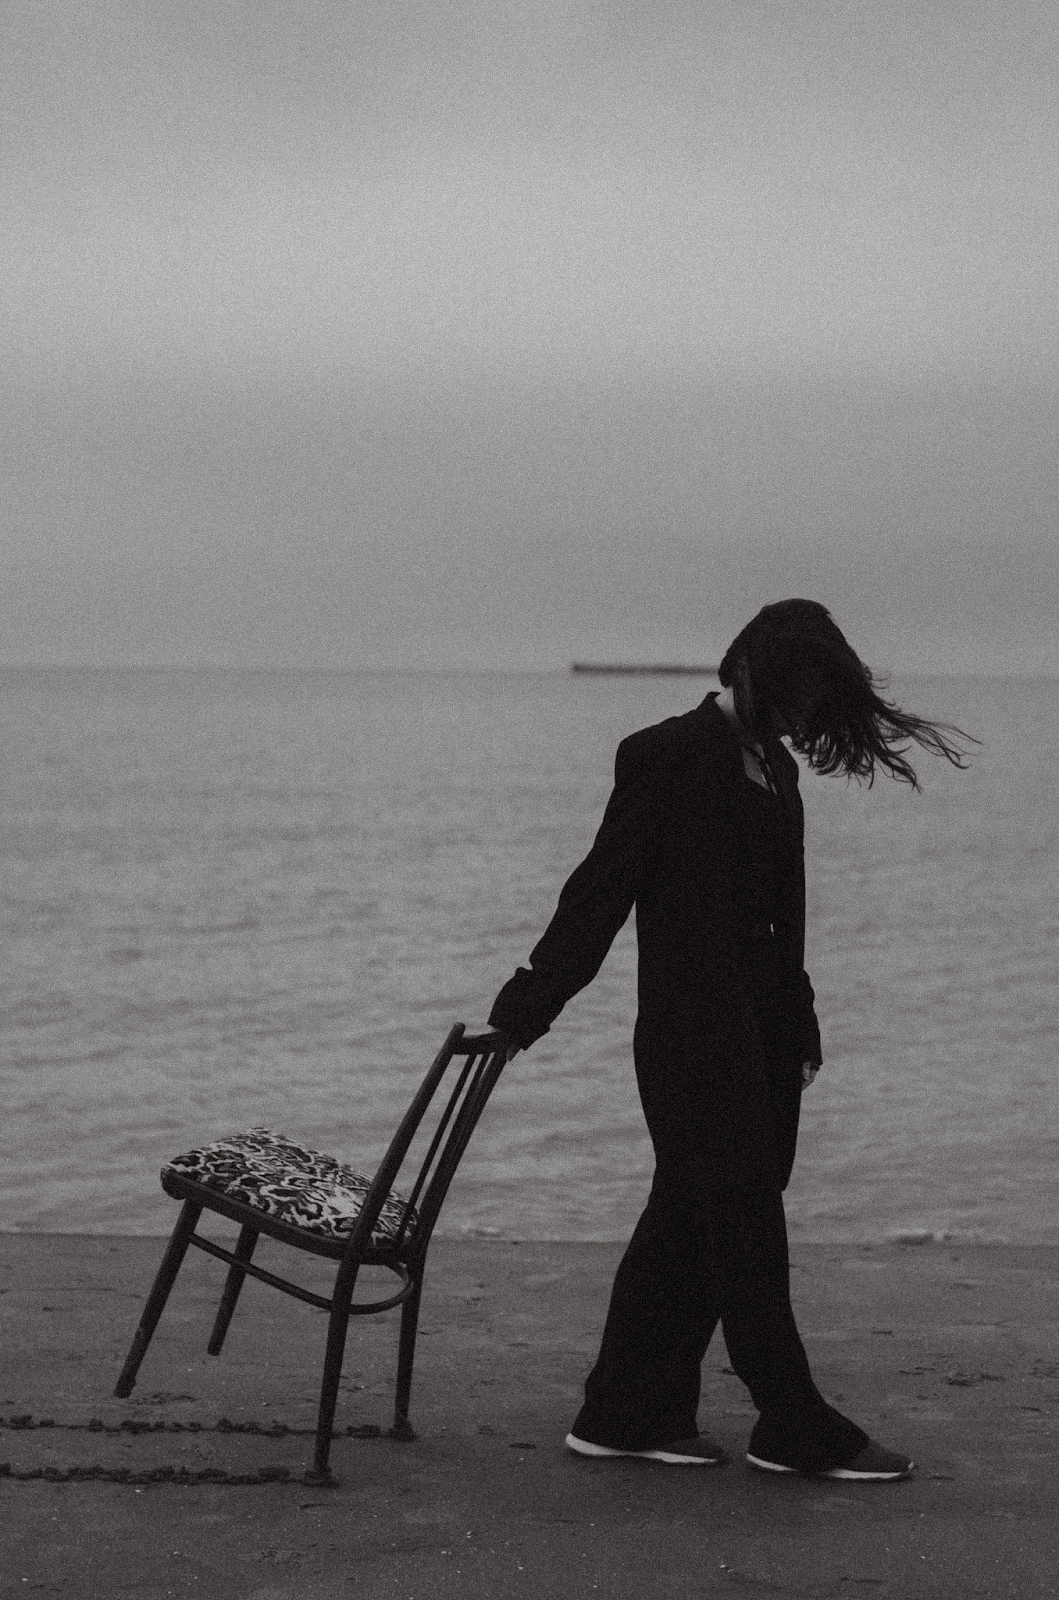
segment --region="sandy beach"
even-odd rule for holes
[[[322,1314],[249,1282],[221,1358],[208,1358],[204,1347],[224,1268],[194,1252],[177,1285],[129,1402],[112,1398],[113,1383],[162,1248],[158,1239],[0,1234],[0,1310],[4,1356],[0,1395],[0,1595],[63,1594],[80,1600],[209,1596],[211,1600],[424,1600],[428,1597],[719,1596],[894,1600],[1054,1596],[1059,1560],[1054,1464],[1059,1402],[1059,1250],[1037,1246],[798,1246],[793,1263],[793,1299],[818,1381],[829,1397],[883,1440],[914,1452],[919,1470],[910,1482],[875,1487],[755,1474],[741,1459],[754,1412],[718,1341],[707,1360],[700,1421],[731,1450],[727,1468],[685,1471],[631,1461],[593,1464],[568,1455],[562,1441],[595,1349],[619,1246],[439,1239],[433,1243],[412,1407],[418,1441],[401,1446],[386,1439],[397,1333],[393,1314],[352,1325],[332,1457],[337,1487],[309,1488],[299,1477],[308,1464],[324,1329]],[[90,1467],[111,1476],[78,1479]]]

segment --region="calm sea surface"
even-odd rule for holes
[[[163,1159],[228,1130],[269,1124],[370,1169],[418,1078],[454,1019],[482,1027],[494,994],[543,931],[564,878],[588,848],[609,792],[615,744],[628,732],[697,703],[710,680],[467,675],[7,670],[0,673],[2,925],[0,976],[0,1229],[164,1233],[176,1216],[156,1177]],[[1053,777],[1059,738],[1059,681],[949,678],[898,681],[893,692],[915,709],[953,720],[983,740],[967,773],[923,757],[921,796],[884,781],[869,791],[806,775],[810,929],[807,962],[818,993],[827,1066],[808,1096],[788,1211],[794,1237],[859,1241],[913,1233],[1059,1243],[1059,982],[1059,814]],[[630,922],[593,985],[572,1002],[549,1036],[509,1066],[452,1190],[442,1226],[522,1237],[613,1239],[627,1236],[646,1195],[652,1163],[632,1078],[635,942]]]

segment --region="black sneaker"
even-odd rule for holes
[[[866,1481],[892,1481],[910,1477],[916,1463],[909,1458],[887,1449],[871,1440],[852,1460],[841,1466],[814,1470],[800,1468],[778,1459],[747,1451],[747,1463],[760,1470],[842,1480]]]
[[[596,1458],[632,1457],[681,1466],[719,1466],[728,1459],[724,1449],[704,1435],[640,1450],[624,1449],[599,1445],[570,1433],[565,1440],[567,1448],[580,1455]]]

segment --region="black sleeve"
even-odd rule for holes
[[[799,989],[800,1011],[799,1029],[800,1049],[799,1059],[801,1063],[808,1062],[818,1067],[822,1064],[821,1036],[815,1009],[815,995],[808,975],[804,970],[801,974]]]
[[[651,753],[636,735],[619,745],[615,765],[615,786],[590,853],[567,880],[548,928],[531,953],[528,968],[519,968],[500,991],[489,1015],[489,1023],[525,1049],[548,1030],[569,999],[589,983],[597,973],[615,937],[629,915],[650,864],[656,809],[654,802],[655,777]]]

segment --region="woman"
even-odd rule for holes
[[[489,1022],[508,1036],[510,1056],[544,1034],[567,1001],[595,976],[617,931],[636,906],[639,965],[634,1055],[639,1090],[657,1161],[650,1198],[617,1273],[599,1355],[566,1445],[588,1457],[639,1456],[678,1465],[718,1465],[725,1453],[697,1429],[702,1358],[719,1320],[732,1364],[760,1410],[746,1457],[755,1468],[873,1481],[908,1476],[912,1461],[879,1445],[824,1401],[813,1381],[791,1311],[783,1196],[794,1158],[801,1091],[813,1081],[822,1059],[812,988],[803,967],[805,905],[802,814],[796,762],[779,741],[785,736],[816,770],[872,780],[878,767],[918,788],[906,751],[909,739],[963,766],[949,730],[887,704],[823,605],[797,598],[765,607],[734,640],[718,670],[723,688],[692,711],[631,735],[617,749],[614,790],[592,850],[563,888],[554,917],[529,958],[497,996]]]

